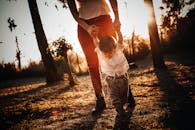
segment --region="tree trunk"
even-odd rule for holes
[[[79,62],[79,57],[77,53],[76,52],[77,62],[79,70],[79,75],[81,72],[81,70]]]
[[[132,51],[131,52],[133,56],[135,53],[134,41],[135,33],[135,29],[133,29],[131,42]]]
[[[45,68],[46,74],[46,80],[47,84],[49,83],[53,83],[61,80],[62,79],[58,73],[55,65],[54,60],[51,54],[48,50],[48,45],[47,41],[43,28],[37,5],[36,0],[28,0],[28,2],[32,19],[32,20],[34,27],[36,37],[38,45],[41,55]]]
[[[67,51],[64,52],[64,53],[65,67],[68,74],[68,78],[70,86],[72,86],[76,85],[76,84],[72,75],[71,71],[68,60]]]
[[[148,27],[150,39],[150,43],[152,54],[154,68],[164,68],[165,66],[163,57],[162,52],[159,36],[158,32],[157,27],[155,16],[153,4],[152,0],[144,0],[145,4],[149,7],[150,11],[150,21],[148,23]]]
[[[16,58],[18,61],[18,68],[20,72],[21,69],[21,50],[20,50],[18,41],[17,36],[15,36],[16,46]]]

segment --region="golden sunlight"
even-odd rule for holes
[[[121,29],[123,33],[124,36],[130,36],[132,33],[134,29],[135,31],[135,33],[140,35],[146,38],[148,37],[148,33],[147,24],[149,17],[149,12],[145,5],[143,0],[129,1],[127,0],[123,2],[119,2],[119,14],[121,15],[120,18],[122,23],[122,27]]]

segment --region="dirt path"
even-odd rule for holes
[[[29,84],[8,87],[0,89],[0,129],[4,130],[7,129],[17,129],[49,130],[92,130],[90,129],[99,130],[113,129],[114,125],[116,111],[115,112],[108,98],[106,98],[107,108],[99,117],[92,117],[90,111],[95,104],[95,98],[91,83],[89,76],[78,76],[79,85],[74,86],[73,88],[69,87],[67,81],[52,85],[46,87],[44,80],[42,80]],[[172,56],[166,57],[166,63],[167,69],[161,70],[154,70],[152,66],[151,57],[147,58],[141,61],[136,62],[138,68],[130,70],[129,72],[131,88],[136,101],[136,106],[132,111],[128,129],[138,130],[165,129],[179,129],[190,130],[195,128],[194,121],[195,111],[195,60],[183,58],[182,59]]]

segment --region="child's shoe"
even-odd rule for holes
[[[124,130],[128,129],[129,119],[128,115],[124,113],[123,115],[121,114],[117,114],[116,118],[115,119],[115,123],[114,130]]]

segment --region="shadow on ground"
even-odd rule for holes
[[[95,100],[94,91],[91,82],[90,77],[85,75],[86,76],[79,76],[78,79],[80,83],[73,87],[69,87],[66,81],[55,84],[49,86],[45,85],[45,81],[31,82],[27,85],[26,84],[18,85],[23,80],[14,81],[9,88],[10,81],[5,88],[0,89],[0,129],[22,129],[51,130],[55,129],[62,130],[84,130],[88,129],[99,130],[112,129],[116,126],[115,121],[116,112],[115,111],[106,95],[105,94],[107,107],[103,113],[97,117],[91,117],[91,110],[95,104]],[[189,62],[185,59],[178,57],[171,57],[166,57],[166,69],[156,70],[152,67],[151,57],[136,62],[139,68],[132,69],[129,71],[130,83],[133,95],[136,101],[136,107],[129,112],[129,119],[123,130],[127,130],[131,129],[135,130],[166,129],[180,129],[184,130],[189,129],[195,129],[193,123],[193,119],[195,116],[195,87],[194,89],[195,81],[195,63],[188,57]],[[30,81],[37,81],[33,79]]]
[[[186,80],[184,78],[190,79],[186,77],[185,78],[185,73],[180,70],[177,69],[179,68],[174,68],[171,70],[167,69],[157,70],[155,70],[155,72],[158,78],[161,90],[164,92],[164,95],[161,100],[164,102],[168,103],[169,113],[170,111],[169,115],[163,116],[165,117],[160,119],[164,122],[165,122],[165,125],[170,128],[173,129],[191,129],[195,128],[194,124],[195,108],[195,103],[190,94],[190,93],[194,91],[194,86],[185,86],[186,84],[181,82],[186,82]]]

